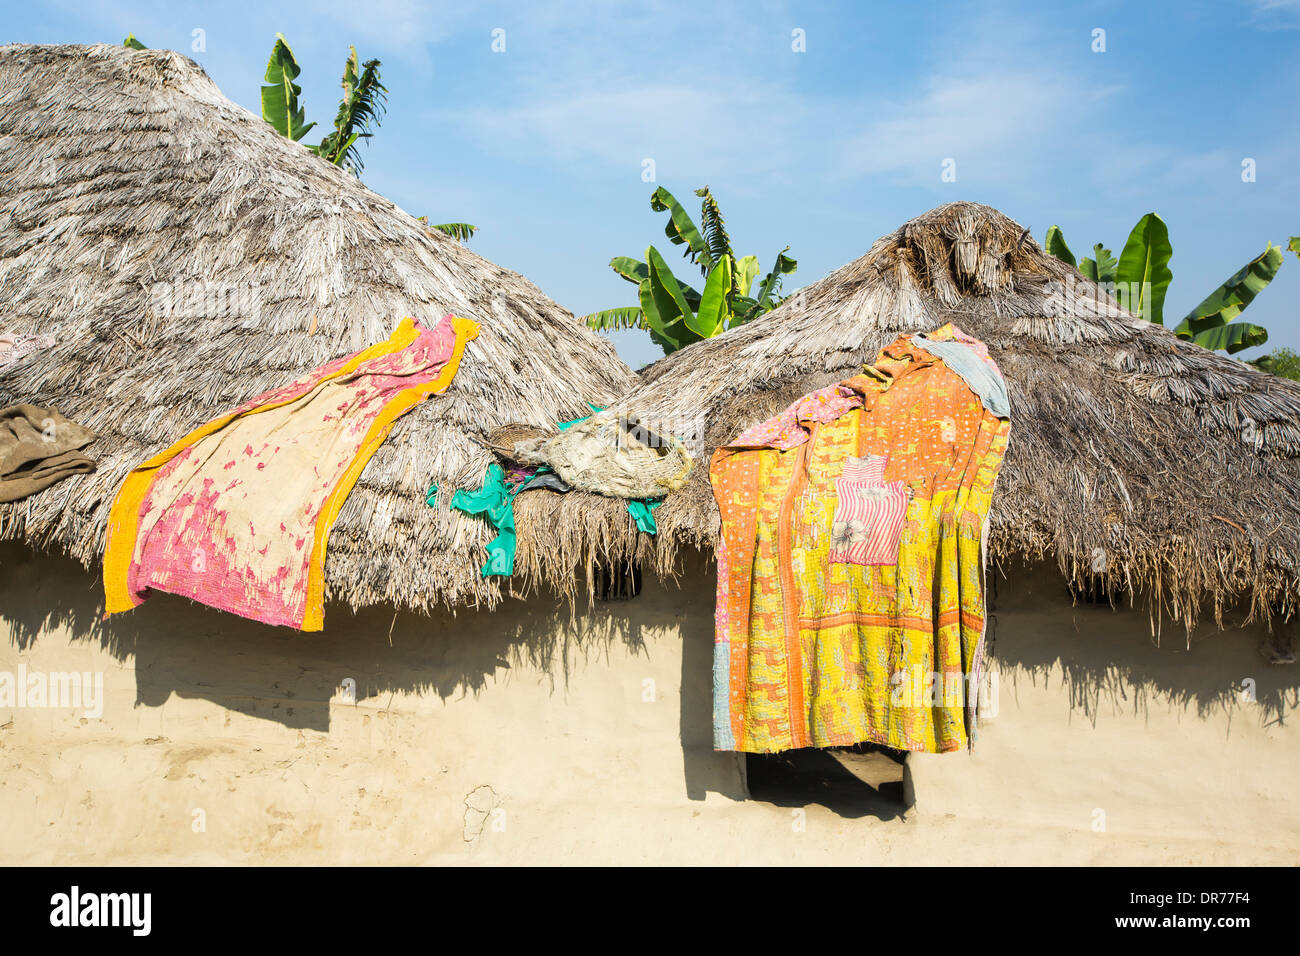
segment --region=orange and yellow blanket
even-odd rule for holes
[[[322,366],[289,385],[254,398],[232,412],[200,427],[128,474],[111,508],[104,564],[106,615],[140,605],[152,589],[173,593],[259,621],[311,631],[323,628],[325,549],[333,523],[360,474],[397,419],[428,396],[445,390],[455,375],[467,342],[477,336],[477,324],[448,315],[431,331],[406,318],[387,341]]]
[[[942,361],[905,336],[883,349],[865,373],[812,394],[713,455],[711,481],[721,513],[714,672],[714,748],[759,752],[871,742],[911,751],[946,752],[961,749],[972,737],[984,631],[983,546],[986,519],[1010,428]],[[829,560],[837,482],[849,457],[887,456],[884,481],[905,481],[910,491],[896,566],[836,563]],[[972,341],[950,324],[930,335],[937,340]]]

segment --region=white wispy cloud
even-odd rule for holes
[[[614,84],[601,83],[563,91],[507,107],[482,107],[430,111],[430,120],[450,124],[478,142],[517,155],[519,150],[560,163],[640,170],[643,160],[653,160],[660,175],[668,172],[691,180],[725,168],[732,177],[760,174],[781,168],[790,158],[777,149],[756,148],[755,131],[764,129],[773,115],[808,114],[818,108],[774,84],[757,82],[721,92],[709,92],[709,84],[637,83],[627,80]]]
[[[985,182],[1021,177],[1037,155],[1054,149],[1068,128],[1077,124],[1080,111],[1089,105],[1080,99],[1078,83],[1058,72],[1042,73],[1000,67],[932,75],[923,81],[920,91],[912,97],[878,108],[879,115],[866,121],[856,133],[844,140],[840,168],[844,175],[870,176],[883,174],[894,180],[936,182],[944,159],[955,159],[959,178],[967,174]]]
[[[1251,14],[1249,23],[1259,29],[1268,30],[1300,29],[1300,0],[1250,0]]]
[[[1087,50],[1091,34],[1084,21],[1073,37],[1045,28],[1030,15],[996,6],[971,10],[968,16],[945,18],[916,58],[916,78],[902,94],[875,104],[844,139],[837,171],[843,176],[880,177],[894,183],[928,186],[939,183],[942,163],[950,159],[956,163],[957,181],[1010,187],[1042,176],[1041,171],[1057,166],[1082,129],[1104,125],[1105,112],[1124,85],[1118,70],[1101,84],[1068,48]]]

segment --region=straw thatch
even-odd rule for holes
[[[744,429],[778,412],[800,395],[855,374],[900,333],[930,330],[950,321],[987,342],[1008,383],[1014,424],[991,515],[991,549],[994,559],[1053,554],[1074,584],[1105,584],[1109,593],[1145,593],[1157,611],[1191,624],[1205,603],[1215,612],[1244,597],[1263,615],[1291,614],[1300,596],[1300,386],[1175,338],[1172,332],[1121,311],[1110,296],[1043,251],[1025,229],[994,209],[973,203],[950,203],[922,215],[874,244],[868,254],[812,285],[760,320],[675,353],[646,370],[637,389],[618,404],[649,421],[699,422],[703,459]],[[683,542],[710,546],[717,540],[718,513],[702,466],[683,489],[655,513],[661,530],[656,557],[661,570],[672,566],[674,549]]]
[[[89,566],[102,554],[108,506],[127,471],[202,423],[331,359],[384,339],[407,314],[432,325],[449,311],[482,324],[450,389],[401,419],[349,498],[331,536],[326,573],[329,593],[355,606],[386,602],[409,608],[497,601],[501,579],[481,580],[482,546],[494,533],[482,520],[447,511],[453,489],[478,486],[491,453],[474,439],[508,422],[545,427],[605,404],[634,380],[609,343],[589,331],[522,277],[492,264],[417,220],[225,98],[197,64],[175,53],[108,46],[0,46],[0,331],[55,334],[53,350],[28,357],[0,377],[0,407],[20,402],[50,405],[102,436],[87,450],[100,467],[14,505],[0,507],[0,537],[62,547]],[[636,546],[630,518],[611,502],[584,509],[578,499],[536,491],[521,500],[518,582],[570,586],[579,567],[604,554],[608,534]],[[423,500],[431,481],[441,486],[438,510]],[[438,204],[437,183],[429,183],[428,203]]]

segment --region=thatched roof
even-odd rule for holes
[[[126,471],[216,415],[331,359],[384,339],[407,314],[431,325],[450,312],[481,323],[451,388],[401,419],[352,492],[331,536],[326,571],[328,592],[355,606],[387,602],[417,610],[436,603],[496,602],[501,579],[481,580],[482,545],[494,534],[483,521],[446,510],[453,488],[478,485],[490,457],[471,437],[511,421],[545,425],[584,414],[628,388],[634,377],[610,346],[516,273],[500,268],[421,223],[227,99],[195,63],[175,53],[108,46],[0,46],[0,331],[55,334],[58,345],[0,375],[0,407],[19,402],[49,404],[102,436],[88,450],[100,468],[0,511],[0,537],[63,547],[89,566],[102,554],[108,508]],[[618,510],[605,506],[599,528],[575,501],[543,500],[520,509],[519,583],[548,580],[563,587],[600,545],[587,534],[618,529]],[[442,489],[438,511],[425,505],[425,491],[436,480]],[[618,533],[634,541],[626,514]],[[438,204],[437,184],[430,183],[428,203]]]
[[[876,242],[866,255],[802,291],[765,318],[673,354],[642,372],[642,384],[618,404],[652,420],[697,415],[704,428],[704,455],[811,390],[851,376],[900,333],[930,330],[950,321],[986,342],[1006,377],[1012,404],[1012,435],[991,513],[992,557],[1055,555],[1068,578],[1083,584],[1103,558],[1107,584],[1157,598],[1163,614],[1193,622],[1205,601],[1214,609],[1246,597],[1263,614],[1291,613],[1300,595],[1300,385],[1175,338],[1172,332],[1122,312],[1107,294],[1043,251],[1023,227],[990,207],[959,201],[932,210]],[[655,513],[661,530],[656,559],[666,569],[679,543],[714,544],[719,520],[704,466]]]

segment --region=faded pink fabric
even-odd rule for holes
[[[810,432],[808,425],[830,422],[864,404],[863,396],[842,383],[836,383],[802,396],[776,416],[751,427],[726,446],[730,448],[762,448],[767,447],[787,450],[807,442]],[[968,335],[954,324],[949,323],[927,334],[936,340],[952,340],[969,346],[995,371],[1000,372],[983,342]],[[910,342],[914,336],[908,335],[902,338]],[[923,349],[923,343],[913,343]]]
[[[22,335],[11,333],[0,333],[0,371],[35,352],[51,348],[57,343],[53,335]]]
[[[795,402],[778,415],[745,431],[735,441],[728,443],[728,447],[768,447],[786,450],[806,442],[808,433],[803,423],[823,423],[835,420],[847,412],[863,405],[863,396],[842,385],[835,384],[810,393]]]
[[[1001,375],[1000,370],[988,351],[987,345],[982,341],[967,334],[954,324],[949,323],[946,328],[950,330],[950,334],[944,335],[946,329],[942,328],[926,335],[937,341],[945,340],[958,342],[971,347],[985,362]]]
[[[238,408],[232,421],[197,441],[160,467],[142,503],[134,557],[128,577],[131,595],[142,601],[150,589],[164,591],[270,624],[302,627],[306,610],[310,564],[320,512],[363,448],[380,413],[401,391],[433,383],[453,354],[457,336],[450,315],[431,331],[416,325],[418,337],[404,349],[365,360],[349,373],[329,378],[362,353],[329,362],[291,384],[256,397]]]
[[[868,455],[861,458],[847,458],[842,476],[835,479],[837,500],[832,526],[832,535],[829,558],[831,562],[861,565],[897,565],[900,540],[910,493],[904,481],[883,482],[887,456]]]

